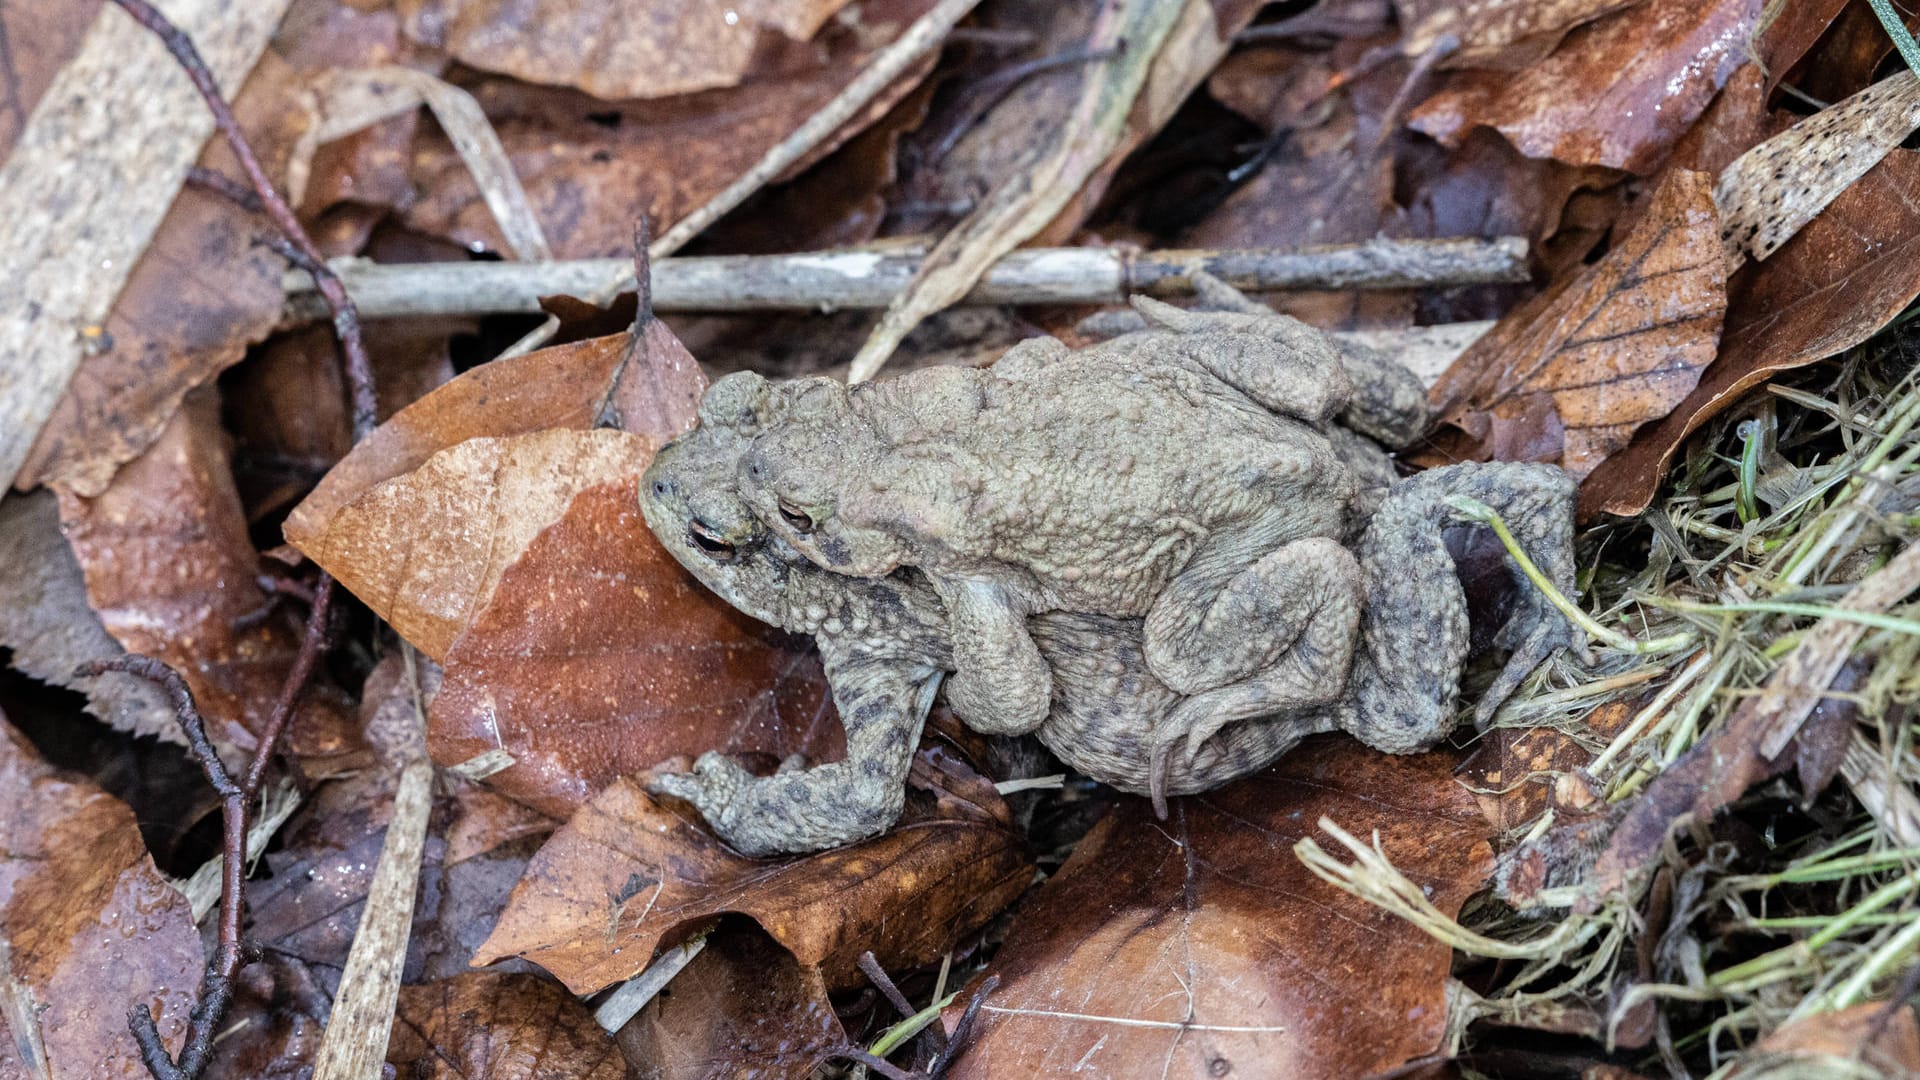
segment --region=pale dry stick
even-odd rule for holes
[[[1920,847],[1920,802],[1909,785],[1897,775],[1883,756],[1856,730],[1842,758],[1841,774],[1856,797],[1885,833],[1902,847]]]
[[[14,975],[11,962],[11,946],[4,927],[0,927],[0,1022],[12,1032],[15,1057],[21,1064],[30,1080],[51,1080],[52,1074],[39,1022],[39,1008],[34,998],[32,988]]]
[[[1168,297],[1192,292],[1191,275],[1204,270],[1243,291],[1376,289],[1462,286],[1527,280],[1528,244],[1523,237],[1391,240],[1290,249],[1208,249],[1135,252],[1103,247],[1024,249],[998,260],[962,302],[980,304],[1118,303],[1137,293]],[[924,254],[922,246],[897,243],[871,248],[765,256],[728,256],[665,259],[652,264],[653,308],[658,311],[830,310],[886,307],[911,280]],[[621,291],[635,288],[632,259],[603,259],[539,263],[501,262],[386,264],[346,258],[332,264],[365,318],[540,313],[539,296],[586,296],[616,277]],[[304,271],[289,272],[283,326],[322,317],[323,310]]]

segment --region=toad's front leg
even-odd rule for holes
[[[719,837],[744,855],[761,856],[807,852],[843,845],[881,833],[897,820],[904,804],[906,782],[915,747],[938,684],[937,673],[902,663],[867,660],[836,663],[829,649],[823,648],[836,705],[847,734],[845,760],[812,768],[784,767],[773,776],[756,776],[722,753],[704,753],[689,773],[656,773],[647,784],[650,792],[678,797],[694,805]]]

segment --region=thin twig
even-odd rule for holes
[[[241,130],[231,108],[192,42],[147,0],[114,0],[125,12],[161,40],[196,87],[261,203],[261,208],[278,229],[307,258],[317,288],[329,306],[344,356],[350,390],[355,441],[372,432],[377,416],[371,368],[360,331],[357,313],[344,286],[325,264],[325,258],[298,221],[294,213],[277,191]]]
[[[258,735],[258,743],[242,784],[244,793],[249,799],[258,792],[270,755],[299,701],[324,650],[336,582],[330,575],[323,573],[313,591],[312,602],[300,648],[284,682],[280,694],[266,724]]]

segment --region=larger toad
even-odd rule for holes
[[[1564,590],[1572,585],[1571,481],[1556,468],[1534,465],[1459,465],[1425,473],[1397,484],[1355,544],[1367,599],[1352,675],[1325,709],[1255,715],[1224,727],[1212,724],[1194,751],[1154,768],[1152,753],[1171,718],[1193,702],[1154,677],[1143,654],[1143,620],[1056,612],[1032,617],[1026,625],[1052,675],[1048,715],[1034,734],[1070,766],[1122,790],[1146,794],[1158,780],[1173,795],[1203,791],[1259,769],[1310,733],[1342,729],[1383,750],[1405,752],[1427,748],[1450,728],[1467,642],[1465,601],[1442,536],[1459,522],[1447,497],[1467,494],[1500,510],[1537,564]],[[740,422],[738,384],[722,380],[703,405],[703,425],[661,451],[641,483],[641,505],[649,525],[667,549],[701,581],[746,614],[816,637],[848,737],[845,761],[757,777],[719,753],[704,754],[692,772],[656,775],[651,789],[691,801],[724,840],[750,855],[808,851],[856,840],[885,829],[900,813],[911,755],[940,679],[954,664],[948,613],[922,575],[909,569],[869,579],[822,571],[762,524],[737,493],[735,478],[755,429]],[[1522,597],[1503,633],[1518,645],[1507,675],[1480,705],[1488,713],[1541,658],[1572,638],[1572,628],[1513,572]]]
[[[817,565],[837,573],[875,578],[907,565],[921,569],[946,608],[955,669],[947,690],[956,715],[980,730],[1005,734],[1031,731],[1048,718],[1052,675],[1027,627],[1028,616],[1053,610],[1142,619],[1142,649],[1148,669],[1176,693],[1196,699],[1162,726],[1164,742],[1199,723],[1328,706],[1345,684],[1361,607],[1362,575],[1342,541],[1355,523],[1359,486],[1328,432],[1352,398],[1352,382],[1328,338],[1294,319],[1233,313],[1193,314],[1143,300],[1152,328],[1072,353],[1052,338],[1024,342],[991,369],[933,368],[850,390],[831,380],[804,380],[777,391],[748,377],[722,394],[740,408],[718,422],[751,422],[761,427],[741,472],[740,493],[763,521]]]

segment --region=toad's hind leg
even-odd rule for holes
[[[1454,703],[1470,641],[1466,599],[1443,535],[1449,526],[1471,521],[1448,501],[1458,494],[1486,503],[1502,516],[1527,554],[1559,590],[1571,594],[1574,564],[1571,517],[1573,482],[1564,472],[1552,466],[1512,463],[1466,464],[1437,468],[1400,482],[1380,507],[1356,547],[1367,588],[1359,654],[1354,658],[1350,694],[1341,704],[1339,726],[1375,748],[1401,754],[1430,748],[1452,727]],[[1512,651],[1506,666],[1477,706],[1477,716],[1484,722],[1540,663],[1565,645],[1584,646],[1578,630],[1508,561],[1520,595],[1513,614],[1495,640]]]
[[[955,715],[969,727],[984,734],[1016,736],[1032,732],[1045,722],[1051,709],[1052,673],[1026,627],[1027,610],[1010,590],[989,582],[931,575],[929,579],[947,609],[954,670],[947,680],[946,698]]]
[[[1223,726],[1243,718],[1324,707],[1344,693],[1360,617],[1361,573],[1353,555],[1331,538],[1313,537],[1288,543],[1248,561],[1254,535],[1226,535],[1202,550],[1157,600],[1145,619],[1143,650],[1148,666],[1163,682],[1189,697],[1154,726],[1151,785],[1157,807],[1162,806],[1174,745],[1184,742],[1189,757]]]

